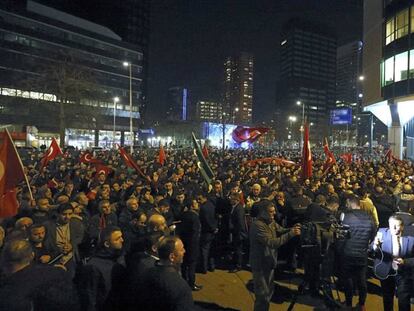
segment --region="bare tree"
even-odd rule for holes
[[[104,98],[104,94],[97,84],[95,77],[90,69],[79,64],[75,57],[70,53],[59,51],[59,60],[51,61],[44,65],[39,66],[37,71],[38,75],[28,79],[25,83],[30,89],[34,89],[41,92],[55,94],[59,105],[59,128],[60,144],[62,148],[65,144],[65,131],[67,124],[67,105],[74,104],[80,105],[81,98],[92,98],[98,100]],[[98,114],[94,113],[94,109],[91,106],[78,108],[83,112],[76,115],[81,118],[87,118],[91,119],[92,116],[96,118]]]

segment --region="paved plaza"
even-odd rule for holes
[[[241,311],[253,310],[254,296],[251,282],[252,276],[250,271],[242,271],[235,273],[230,273],[226,270],[216,270],[217,271],[204,274],[197,274],[197,283],[204,286],[201,291],[193,293],[194,300],[200,305],[208,310],[243,310]],[[297,291],[298,286],[302,281],[302,276],[301,271],[296,274],[284,275],[278,274],[275,286],[275,294],[272,301],[270,310],[288,310],[289,306]],[[383,309],[380,284],[378,280],[371,278],[368,281],[368,290],[369,292],[366,305],[367,310],[372,310],[379,311]],[[300,311],[311,310],[330,310],[326,306],[322,298],[316,298],[306,294],[297,296],[297,301],[292,310]],[[339,297],[343,303],[344,297],[343,292],[339,291]],[[354,306],[357,302],[356,295],[354,298]],[[395,301],[395,310],[398,310],[396,300]],[[338,297],[335,291],[333,296]]]

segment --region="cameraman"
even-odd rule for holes
[[[370,215],[360,209],[360,201],[358,197],[354,195],[349,195],[346,200],[346,211],[341,215],[342,225],[350,227],[346,238],[338,243],[338,252],[342,261],[341,264],[342,275],[345,283],[345,288],[346,306],[350,308],[352,304],[354,279],[356,281],[359,291],[359,310],[365,310],[365,302],[367,294],[367,288],[366,275],[368,251],[369,243],[374,239],[376,232],[376,227]]]
[[[262,200],[258,203],[258,214],[250,229],[250,262],[252,270],[255,295],[256,298],[254,307],[254,311],[269,310],[269,303],[273,295],[274,287],[274,269],[276,268],[277,260],[278,248],[295,236],[299,236],[301,232],[300,225],[296,225],[290,229],[286,229],[277,224],[274,220],[276,212],[275,205],[270,201],[266,200]]]

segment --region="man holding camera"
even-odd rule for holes
[[[250,229],[250,261],[253,277],[255,296],[256,298],[254,307],[254,311],[269,310],[269,304],[273,295],[274,287],[274,269],[276,268],[277,260],[278,248],[282,245],[289,241],[292,237],[300,235],[301,232],[300,225],[296,224],[292,229],[286,229],[277,224],[274,220],[276,212],[274,204],[267,200],[262,200],[258,203],[258,214]]]
[[[353,287],[354,285],[353,280],[355,279],[357,283],[359,291],[359,302],[358,307],[360,311],[365,310],[365,302],[367,295],[367,286],[366,275],[368,252],[369,244],[374,238],[376,231],[376,227],[370,215],[360,209],[360,201],[358,197],[354,195],[350,195],[346,200],[346,206],[347,210],[341,215],[342,225],[349,226],[348,234],[344,240],[340,241],[338,249],[341,260],[342,275],[345,282],[345,287],[346,307],[352,309]]]

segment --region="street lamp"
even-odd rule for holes
[[[304,125],[305,121],[305,104],[300,101],[298,101],[295,103],[299,106],[302,106],[302,117],[301,134],[301,138],[300,145],[299,149],[301,149],[303,144]]]
[[[113,143],[115,149],[115,145],[116,129],[116,112],[117,104],[119,101],[119,97],[114,97],[113,100],[114,104],[113,117]]]
[[[290,126],[290,133],[292,133],[292,135],[288,135],[288,139],[291,139],[293,137],[292,124],[297,121],[297,117],[295,116],[289,116],[288,118]]]
[[[131,138],[130,152],[132,155],[133,151],[133,147],[134,137],[133,130],[132,111],[132,63],[127,62],[123,62],[123,66],[125,67],[129,67],[129,98],[130,116],[130,140]]]
[[[239,109],[237,106],[234,110],[233,117],[233,123],[235,123],[235,120],[236,114],[239,110]]]

